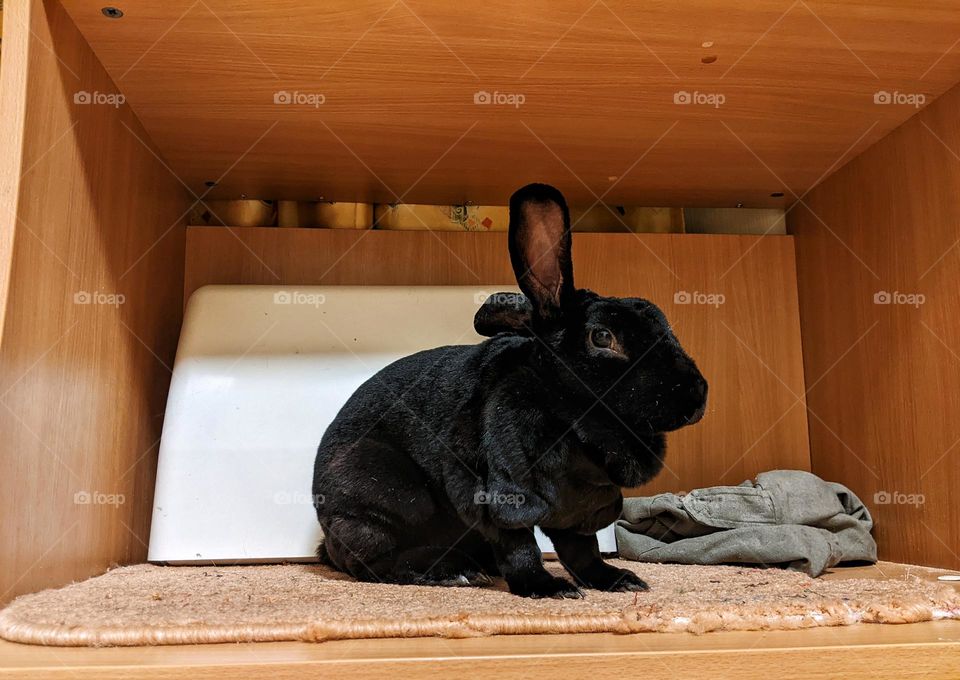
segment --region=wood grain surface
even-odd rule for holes
[[[82,93],[111,92],[114,85],[58,3],[32,0],[7,4],[0,98],[0,160],[4,190],[0,194],[0,302],[3,318],[0,357],[0,604],[19,594],[90,576],[114,563],[144,560],[151,512],[155,458],[182,307],[185,191],[159,160],[129,107],[85,102]]]
[[[960,418],[960,297],[957,290],[960,267],[960,88],[956,88],[831,177],[788,213],[788,226],[796,236],[804,354],[807,382],[813,472],[848,485],[868,502],[877,522],[876,531],[882,558],[960,568]]]
[[[590,205],[600,196],[613,205],[783,206],[916,112],[917,94],[927,104],[960,79],[960,14],[956,0],[837,2],[830,0],[697,0],[637,3],[626,0],[494,0],[460,3],[443,0],[333,0],[312,3],[265,0],[180,0],[126,5],[123,19],[106,19],[99,0],[64,0],[65,6],[173,169],[198,193],[207,181],[220,182],[210,197],[289,198],[387,202],[503,204],[514,189],[534,179],[558,185],[573,205]],[[877,93],[888,93],[891,104],[875,104]]]

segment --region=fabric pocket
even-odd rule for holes
[[[681,498],[682,505],[692,518],[706,526],[725,529],[747,526],[757,524],[776,524],[780,523],[775,503],[768,492],[760,488],[748,486],[721,486],[695,490]]]

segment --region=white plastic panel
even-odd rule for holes
[[[461,287],[339,287],[207,286],[195,292],[188,303],[169,392],[160,450],[148,560],[170,562],[311,560],[321,535],[310,499],[315,451],[325,429],[354,390],[383,366],[410,353],[446,344],[470,344],[482,341],[472,328],[473,315],[488,293],[516,289],[509,286]],[[600,533],[602,551],[615,552],[612,527]],[[540,534],[541,548],[550,552],[549,541]]]

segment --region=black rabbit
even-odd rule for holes
[[[622,505],[621,488],[644,484],[662,469],[666,432],[697,422],[705,411],[707,384],[695,365],[680,346],[661,310],[640,298],[610,298],[573,287],[569,211],[558,189],[534,183],[517,191],[510,199],[509,249],[512,265],[525,296],[499,292],[484,303],[474,322],[479,333],[494,336],[478,345],[442,347],[413,354],[389,365],[356,390],[324,434],[316,458],[313,487],[316,510],[325,538],[317,552],[321,560],[361,580],[408,584],[477,585],[502,574],[513,594],[534,597],[581,597],[579,586],[604,590],[644,590],[648,586],[634,574],[603,562],[594,532],[618,519]],[[546,572],[532,530],[540,525],[575,584]]]

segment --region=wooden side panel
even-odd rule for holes
[[[814,473],[850,485],[872,507],[882,558],[960,568],[960,505],[957,501],[960,473],[960,283],[960,86],[955,88],[826,180],[788,214],[790,232],[796,235],[803,340]]]
[[[143,560],[148,534],[157,438],[161,427],[167,385],[181,317],[184,228],[180,215],[188,206],[183,188],[146,146],[148,138],[127,105],[103,98],[118,91],[58,2],[33,0],[7,4],[2,83],[0,228],[3,320],[0,358],[0,603],[22,593],[86,577],[115,563]]]
[[[574,260],[577,285],[610,295],[643,295],[663,307],[682,343],[697,361],[711,385],[709,411],[700,425],[672,434],[666,470],[643,493],[737,483],[762,471],[777,468],[809,469],[809,459],[792,240],[788,237],[597,234],[574,234]],[[511,284],[514,280],[508,258],[505,234],[452,233],[196,227],[187,229],[186,297],[200,286],[210,283],[440,285]]]

